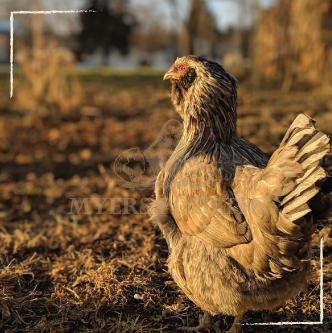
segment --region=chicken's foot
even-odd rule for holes
[[[223,333],[240,333],[242,332],[242,328],[243,314],[241,315],[235,316],[234,321],[232,327],[227,331]]]
[[[200,317],[199,321],[199,325],[196,327],[184,327],[178,328],[178,330],[187,331],[194,331],[199,332],[204,330],[208,330],[210,332],[211,329],[214,329],[216,333],[222,333],[218,326],[219,322],[215,323],[212,315],[207,312],[205,312],[203,316]]]

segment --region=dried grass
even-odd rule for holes
[[[86,93],[82,106],[89,107],[90,116],[74,113],[69,116],[45,116],[7,112],[4,105],[0,106],[0,166],[0,305],[1,311],[0,332],[175,332],[177,327],[196,324],[201,311],[182,294],[166,270],[167,247],[159,231],[152,226],[147,215],[97,215],[97,206],[91,205],[92,215],[67,215],[71,207],[71,198],[135,198],[150,197],[153,192],[129,190],[117,186],[117,179],[109,166],[123,150],[138,146],[144,149],[153,141],[165,121],[176,117],[168,100],[168,87],[149,83],[149,79],[132,82],[103,82],[82,77]],[[240,92],[239,127],[242,135],[256,143],[263,149],[271,152],[277,145],[290,122],[298,112],[307,111],[313,116],[327,117],[331,101],[330,97],[319,95],[302,95],[282,96],[266,92],[255,102],[248,93]],[[274,312],[249,312],[245,317],[246,322],[319,320],[319,286],[318,243],[321,236],[325,238],[324,259],[324,325],[280,327],[276,326],[244,326],[244,332],[328,332],[332,324],[332,230],[326,227],[315,236],[314,267],[308,293],[299,296]],[[232,318],[221,316],[223,330],[232,323]],[[117,89],[122,89],[122,95],[117,95]],[[326,167],[332,169],[328,161]]]

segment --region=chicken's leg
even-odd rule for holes
[[[241,315],[235,316],[233,324],[229,331],[223,333],[240,333],[242,332],[242,328],[243,314]]]
[[[203,330],[209,330],[214,329],[216,333],[222,333],[217,324],[219,323],[215,323],[213,319],[213,316],[207,312],[204,312],[204,315],[200,318],[199,323],[200,324],[196,327],[184,327],[178,328],[178,330],[187,331],[194,331],[199,332]]]

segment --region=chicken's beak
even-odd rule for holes
[[[175,68],[175,62],[171,67],[169,71],[164,75],[163,80],[175,79],[179,79],[179,78],[174,70]],[[176,62],[179,58],[178,56],[175,61]]]
[[[173,65],[172,68],[164,75],[163,80],[168,80],[173,78],[174,76]]]

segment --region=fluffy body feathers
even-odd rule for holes
[[[236,135],[236,80],[219,65],[194,56],[177,59],[169,76],[182,64],[191,69],[191,81],[183,75],[172,81],[172,101],[183,119],[184,131],[180,142],[164,168],[159,174],[156,184],[156,199],[150,209],[152,220],[156,222],[164,234],[170,249],[170,255],[168,260],[169,270],[176,282],[189,298],[204,310],[212,314],[222,313],[237,316],[248,310],[273,309],[305,288],[310,268],[310,240],[315,227],[310,200],[320,193],[320,186],[328,176],[320,166],[323,158],[330,149],[328,136],[315,130],[313,119],[301,113],[289,128],[279,148],[270,158],[252,144]]]

